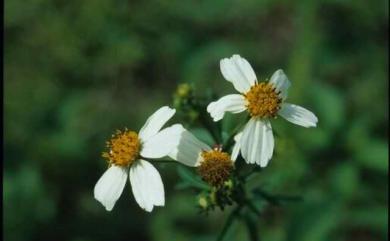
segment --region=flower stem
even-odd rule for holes
[[[231,226],[233,222],[240,214],[240,213],[242,206],[237,206],[229,215],[217,239],[217,241],[222,241],[224,238],[227,232]]]
[[[258,188],[253,191],[253,193],[256,195],[262,198],[272,205],[279,206],[281,205],[283,201],[303,201],[303,198],[300,196],[296,196],[278,195],[272,195],[266,192],[259,188]]]
[[[244,180],[247,181],[251,180],[252,177],[253,179],[253,175],[262,171],[261,167],[257,166],[254,167],[254,168],[247,173],[243,175]]]
[[[152,163],[159,164],[179,164],[177,165],[187,167],[186,165],[180,162],[173,160],[166,159],[160,160],[152,159],[154,160],[150,159],[146,159],[146,158],[144,159]]]
[[[246,204],[250,210],[256,214],[258,216],[262,215],[261,214],[260,210],[259,210],[251,200],[246,200]]]
[[[248,230],[249,237],[251,241],[260,241],[260,237],[258,234],[258,229],[256,224],[257,222],[256,217],[254,217],[249,213],[247,213],[243,218],[243,220],[245,223]]]

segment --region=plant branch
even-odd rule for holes
[[[247,174],[242,175],[242,177],[245,181],[249,181],[253,176],[253,175],[262,171],[261,167],[257,166],[256,165],[253,169],[246,173]]]
[[[239,215],[242,207],[240,206],[238,206],[230,213],[217,239],[217,241],[222,241],[224,238],[227,232],[231,226],[233,222]]]
[[[260,211],[254,204],[251,200],[246,200],[246,204],[250,210],[256,214],[257,216],[261,216],[261,212]]]
[[[251,215],[249,214],[251,213],[247,213],[243,218],[243,220],[245,223],[248,230],[249,237],[251,241],[260,241],[260,237],[258,234],[258,229],[256,224],[257,224],[256,218]]]
[[[264,191],[259,188],[258,188],[253,191],[253,193],[256,195],[262,198],[272,205],[279,206],[281,205],[283,201],[303,201],[303,198],[300,196],[296,196],[278,195],[272,195]]]

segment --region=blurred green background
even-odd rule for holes
[[[199,95],[213,91],[221,95],[234,91],[232,85],[224,80],[219,70],[219,59],[238,53],[252,64],[259,80],[268,79],[277,68],[283,68],[292,83],[288,100],[312,110],[319,118],[318,128],[307,129],[295,126],[279,118],[272,123],[277,135],[275,157],[256,181],[272,192],[300,194],[306,200],[279,208],[268,207],[256,225],[263,241],[364,241],[387,240],[388,194],[388,1],[347,0],[299,1],[267,0],[189,1],[171,0],[125,1],[7,0],[5,4],[5,82],[4,117],[5,157],[3,182],[4,238],[8,241],[38,240],[49,241],[135,240],[183,241],[192,240],[202,241],[215,240],[228,213],[216,211],[207,217],[197,214],[195,193],[175,190],[178,177],[175,166],[170,164],[156,166],[161,173],[166,189],[166,207],[156,209],[150,214],[141,210],[135,202],[128,184],[112,212],[107,212],[93,197],[93,187],[107,166],[101,156],[106,140],[114,130],[128,127],[138,131],[150,114],[162,105],[172,105],[172,95],[178,83],[191,83]],[[225,240],[248,240],[245,226],[238,221]],[[225,124],[236,117],[228,114]]]

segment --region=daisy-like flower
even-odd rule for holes
[[[267,165],[273,154],[274,144],[274,139],[270,122],[270,119],[280,115],[288,121],[304,127],[315,127],[318,121],[317,117],[311,112],[303,107],[285,102],[290,82],[287,77],[281,69],[276,71],[268,82],[258,82],[255,73],[247,60],[238,55],[234,55],[230,58],[225,58],[220,61],[220,67],[222,74],[226,80],[232,83],[234,87],[241,94],[233,94],[227,95],[208,105],[207,109],[214,121],[220,121],[226,112],[239,113],[247,110],[251,117],[242,131],[235,136],[235,144],[232,154],[233,159],[236,159],[240,151],[247,163],[253,164],[255,163],[263,167]]]
[[[199,140],[187,130],[180,125],[180,139],[178,144],[169,155],[173,159],[191,167],[196,167],[198,173],[205,182],[214,187],[221,187],[229,178],[234,168],[234,163],[229,154],[222,151],[220,147],[212,148]]]
[[[164,186],[159,173],[153,165],[144,159],[147,158],[152,159],[167,156],[178,143],[181,126],[176,124],[164,129],[160,130],[163,126],[175,113],[175,110],[165,106],[159,109],[152,115],[148,119],[137,135],[137,133],[126,129],[123,131],[117,131],[107,143],[108,151],[103,153],[103,157],[109,162],[109,168],[98,181],[94,189],[94,197],[105,207],[107,211],[111,211],[123,191],[128,176],[135,199],[139,206],[146,211],[151,212],[154,206],[165,206]]]

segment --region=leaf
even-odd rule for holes
[[[363,146],[354,153],[356,161],[363,166],[368,169],[384,173],[388,173],[388,148],[387,144],[383,141],[377,140],[371,140],[371,141],[364,146]]]
[[[209,186],[199,178],[200,177],[195,175],[185,167],[182,166],[178,166],[177,168],[179,176],[185,181],[187,182],[189,186],[195,187],[203,189],[209,189]],[[183,185],[177,185],[180,186],[183,188]]]
[[[329,131],[339,127],[345,120],[345,101],[342,94],[338,93],[340,92],[332,86],[327,85],[323,83],[319,84],[313,84],[313,93],[316,93],[312,96],[314,105],[312,111],[315,112],[320,121],[318,125],[323,129]]]
[[[352,197],[357,191],[361,190],[360,182],[359,177],[359,172],[358,167],[351,162],[345,161],[332,169],[330,173],[329,180],[332,187],[337,193],[338,197],[348,198]]]
[[[362,208],[358,210],[353,210],[349,212],[348,219],[348,226],[355,227],[369,227],[373,230],[376,230],[380,232],[387,233],[388,221],[388,210],[386,206],[372,206],[368,208]]]
[[[211,135],[206,129],[200,128],[191,128],[190,132],[194,135],[200,140],[203,142],[208,144],[211,145],[214,143],[213,137]]]
[[[195,188],[203,190],[203,188],[201,188],[197,185],[192,185],[194,184],[184,181],[182,182],[181,182],[176,185],[175,184],[175,189],[178,190],[183,190],[189,188]]]
[[[312,200],[304,205],[302,205],[293,211],[293,215],[291,221],[287,225],[287,236],[286,240],[293,241],[321,241],[332,240],[330,237],[331,233],[337,228],[340,227],[340,222],[342,222],[343,213],[341,204],[333,200],[329,201],[320,200],[316,202]]]

